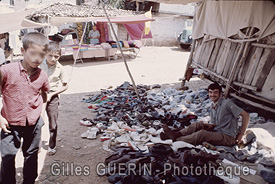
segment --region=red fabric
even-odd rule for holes
[[[21,126],[26,126],[26,122],[27,120],[29,125],[35,125],[41,113],[43,101],[39,90],[46,91],[50,91],[50,86],[48,80],[47,73],[38,68],[36,69],[35,73],[28,77],[27,71],[22,66],[21,62],[17,62],[1,66],[2,84],[3,106],[1,113],[3,117],[7,120],[10,125]]]
[[[140,23],[136,24],[124,24],[125,27],[132,40],[139,40],[145,38],[152,38],[152,37],[151,30],[148,35],[143,34],[142,36],[142,34],[145,26],[145,23]]]

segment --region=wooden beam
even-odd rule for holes
[[[237,86],[241,87],[254,91],[258,92],[259,90],[260,92],[259,88],[255,87],[257,86],[252,86],[248,85],[238,82],[234,81],[233,84]]]
[[[270,104],[275,106],[275,102],[262,97],[258,96],[248,93],[244,93],[244,95],[246,95],[256,99]]]
[[[199,64],[194,61],[193,60],[192,64],[202,69],[212,75],[213,75],[218,78],[221,79],[226,83],[228,80],[228,79],[210,70]],[[241,87],[254,91],[259,91],[257,87],[247,85],[237,82],[234,81],[233,84],[237,86]]]
[[[258,43],[251,43],[252,46],[263,48],[271,49],[275,49],[275,45],[262,44]]]
[[[218,74],[217,74],[214,72],[208,69],[197,63],[196,64],[193,60],[193,63],[191,64],[193,64],[200,68],[204,70],[212,75],[213,75],[225,81],[229,80],[225,78]]]
[[[269,107],[262,104],[261,104],[254,102],[251,101],[242,97],[235,95],[237,94],[231,93],[230,95],[235,98],[243,102],[258,108],[274,113],[275,113],[275,109]]]

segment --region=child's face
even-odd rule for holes
[[[47,64],[51,66],[56,64],[60,57],[60,53],[59,52],[55,52],[49,51],[51,52],[48,52],[46,56],[47,62]]]
[[[31,44],[26,50],[23,48],[21,48],[22,53],[24,57],[24,60],[33,68],[38,68],[38,67],[42,62],[46,55],[46,50],[44,46],[34,45],[36,44]]]

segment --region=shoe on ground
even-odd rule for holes
[[[47,152],[49,156],[55,155],[56,153],[56,149],[54,147],[53,149],[49,147],[48,150],[48,152]]]

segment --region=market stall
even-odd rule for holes
[[[49,25],[54,26],[59,26],[63,24],[72,23],[77,23],[77,27],[75,31],[77,32],[79,38],[68,40],[67,44],[62,43],[63,52],[72,54],[76,63],[80,59],[82,62],[82,58],[87,58],[104,57],[110,59],[111,57],[115,58],[115,54],[117,50],[119,44],[124,50],[127,49],[140,48],[140,42],[136,41],[132,41],[132,44],[124,41],[122,41],[122,44],[116,42],[109,39],[109,25],[107,24],[108,20],[105,15],[101,6],[94,5],[94,6],[83,5],[79,6],[72,5],[65,3],[56,3],[37,11],[33,13],[24,20],[22,24],[33,22],[35,23],[40,22],[48,22]],[[118,24],[134,24],[143,23],[148,21],[152,21],[154,19],[146,17],[143,13],[138,15],[134,12],[116,9],[109,6],[107,8],[108,14],[110,17],[110,22]],[[87,35],[90,25],[98,25],[99,29],[98,30],[103,32],[101,32],[100,40],[103,41],[99,44],[94,45],[87,42]]]

